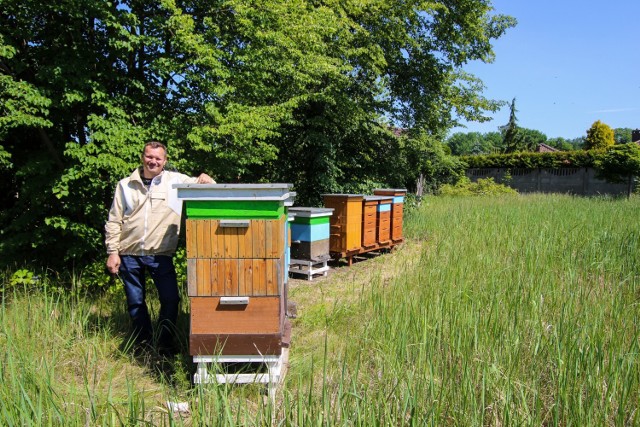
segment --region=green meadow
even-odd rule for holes
[[[0,312],[0,418],[2,425],[104,426],[119,425],[283,425],[287,426],[454,425],[639,425],[640,381],[639,287],[640,245],[640,199],[584,198],[556,195],[522,195],[462,198],[428,197],[406,214],[404,231],[407,241],[391,252],[334,269],[328,277],[311,281],[291,280],[289,298],[297,304],[287,373],[272,402],[262,385],[191,384],[195,367],[187,355],[188,321],[186,303],[178,326],[182,334],[184,355],[167,361],[153,354],[135,355],[125,341],[128,320],[121,294],[82,295],[67,290],[81,287],[82,275],[69,279],[43,273],[38,280],[16,281],[10,272],[5,274]],[[166,402],[185,403],[189,410],[171,413]]]

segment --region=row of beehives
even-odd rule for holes
[[[404,198],[406,194],[405,189],[376,189],[374,195],[338,194],[323,194],[324,208],[316,208],[294,207],[289,209],[289,213],[295,214],[291,226],[291,258],[296,261],[321,262],[331,259],[346,258],[350,266],[355,255],[383,249],[389,249],[403,241],[402,231]]]
[[[178,198],[186,202],[186,238],[188,294],[190,305],[190,354],[195,356],[220,354],[227,355],[279,355],[288,341],[288,323],[286,319],[288,267],[290,258],[300,259],[345,258],[351,263],[352,257],[365,252],[392,247],[402,241],[402,221],[405,190],[376,190],[373,196],[341,194],[324,194],[324,208],[292,208],[294,196],[289,184],[177,184]]]

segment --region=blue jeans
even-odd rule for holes
[[[127,299],[128,311],[132,319],[134,336],[137,343],[151,343],[153,339],[153,330],[150,317],[145,299],[146,294],[145,285],[145,272],[149,273],[157,289],[161,306],[158,321],[159,332],[157,338],[158,347],[170,348],[173,343],[173,333],[177,319],[180,299],[177,284],[177,279],[172,257],[157,255],[140,256],[122,255],[119,273],[123,282]]]

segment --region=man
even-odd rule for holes
[[[158,321],[159,332],[156,337],[158,349],[161,353],[170,354],[174,352],[172,332],[176,323],[180,301],[173,258],[178,242],[182,205],[181,200],[177,198],[177,191],[171,187],[176,183],[195,183],[206,184],[216,182],[205,173],[195,178],[175,172],[164,170],[167,160],[166,146],[156,141],[145,143],[142,156],[142,166],[133,171],[131,175],[118,183],[105,227],[108,258],[106,264],[110,273],[119,275],[124,284],[129,313],[132,319],[135,342],[141,347],[152,343],[154,338],[152,325],[145,299],[145,271],[150,274],[158,291],[161,306]]]

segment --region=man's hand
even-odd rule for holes
[[[120,255],[116,252],[110,254],[107,260],[106,265],[109,272],[113,274],[117,274],[118,273],[121,262]]]
[[[215,184],[216,182],[208,175],[204,173],[203,173],[197,177],[197,183],[200,184]]]

